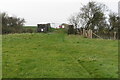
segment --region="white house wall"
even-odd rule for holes
[[[54,28],[60,28],[58,27],[62,24],[58,23],[50,23],[51,27]]]

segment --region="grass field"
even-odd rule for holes
[[[68,35],[57,33],[46,33],[48,34],[40,33],[35,33],[29,34],[31,33],[28,33],[24,34],[15,34],[3,35],[3,44],[2,48],[3,52],[2,57],[3,55],[3,78],[117,78],[118,76],[118,41],[116,40],[109,40],[95,39],[91,39],[83,38],[77,35]]]
[[[37,26],[24,26],[23,29],[30,30],[32,30],[32,32],[36,32],[37,30]]]
[[[38,27],[36,26],[24,26],[24,28],[29,29],[33,29],[34,30]]]

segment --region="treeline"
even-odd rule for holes
[[[84,29],[88,30],[90,29],[94,31],[92,32],[96,32],[98,34],[103,35],[101,34],[106,35],[106,34],[109,35],[115,32],[118,34],[116,35],[119,35],[118,31],[120,30],[120,21],[119,23],[120,17],[119,18],[118,13],[111,12],[107,7],[105,4],[99,3],[92,1],[90,3],[89,1],[87,5],[84,5],[81,7],[79,12],[73,15],[69,18],[69,23],[73,25],[76,30],[76,32],[80,31],[78,29],[84,28]]]
[[[23,18],[19,18],[14,16],[14,17],[9,16],[7,13],[3,12],[2,14],[1,12],[2,20],[2,34],[15,33],[21,33],[23,28],[21,27],[24,25],[25,21]]]
[[[16,33],[28,33],[26,32],[30,33],[35,32],[34,30],[29,28],[29,29],[24,28],[25,19],[24,18],[20,18],[15,16],[9,16],[7,13],[3,12],[4,13],[0,13],[0,14],[2,17],[1,16],[2,20],[2,34]]]

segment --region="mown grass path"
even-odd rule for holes
[[[3,35],[3,77],[6,78],[117,78],[118,76],[118,41],[114,40],[90,39],[84,38],[83,38],[77,35],[65,35],[58,33],[50,33],[46,34],[40,33],[34,33],[30,34],[15,34]]]

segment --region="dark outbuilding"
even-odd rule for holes
[[[37,28],[38,26],[37,31],[38,32],[49,32],[51,27],[50,24],[50,23],[46,24],[37,24]]]
[[[75,34],[75,30],[73,25],[71,25],[63,23],[62,25],[62,27],[63,25],[66,30],[68,34]]]

